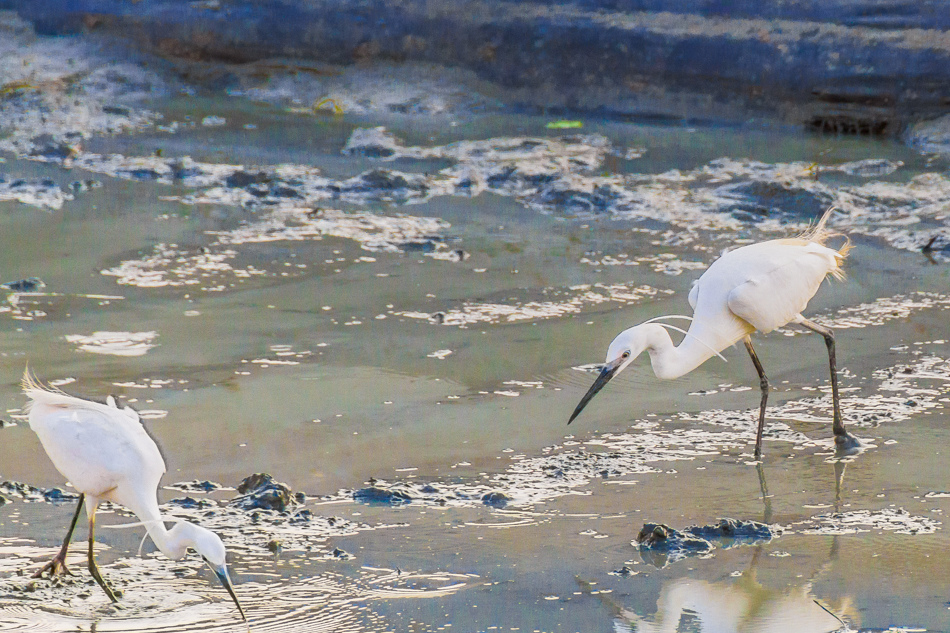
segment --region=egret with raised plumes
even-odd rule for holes
[[[129,407],[119,408],[111,395],[105,404],[82,399],[42,385],[26,371],[23,380],[23,391],[30,400],[28,405],[29,423],[56,468],[80,494],[78,505],[59,553],[34,575],[71,573],[66,566],[66,557],[71,537],[85,501],[88,518],[88,568],[93,577],[113,602],[118,602],[115,592],[101,576],[94,557],[95,513],[101,501],[109,501],[128,508],[137,516],[160,551],[172,560],[182,559],[191,548],[204,559],[233,599],[242,618],[246,618],[231,584],[226,563],[226,550],[220,538],[208,529],[183,520],[163,518],[157,502],[157,487],[166,467],[157,445],[145,430],[136,412]],[[166,529],[166,521],[176,522],[171,529]]]
[[[802,312],[828,275],[843,279],[842,265],[850,249],[849,241],[836,250],[826,245],[826,241],[834,235],[826,226],[833,209],[829,209],[815,227],[798,237],[755,243],[726,252],[709,267],[694,284],[688,296],[689,305],[694,309],[692,317],[667,316],[657,318],[624,330],[609,345],[606,361],[594,383],[578,404],[568,422],[572,422],[599,391],[614,377],[626,368],[645,350],[649,353],[653,370],[658,379],[672,379],[685,375],[713,356],[742,340],[760,379],[761,396],[755,447],[755,457],[760,458],[769,383],[762,365],[753,347],[750,335],[756,331],[766,333],[790,323],[802,326],[821,335],[826,343],[830,368],[833,406],[833,431],[838,451],[849,452],[862,447],[861,442],[846,430],[841,418],[833,331],[806,319]],[[674,345],[667,329],[682,330],[656,321],[667,318],[690,318],[690,325],[680,345]]]

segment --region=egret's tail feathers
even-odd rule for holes
[[[815,226],[811,227],[801,234],[800,239],[824,245],[829,238],[841,235],[840,232],[831,230],[827,228],[827,223],[831,216],[837,209],[833,206],[830,206],[824,213]],[[842,247],[845,251],[842,256],[846,255],[847,250],[850,250],[850,242],[848,242]]]
[[[841,236],[842,233],[828,229],[827,224],[828,220],[837,208],[833,206],[828,208],[815,226],[808,229],[801,235],[801,239],[819,244],[824,245],[829,238]],[[840,280],[844,279],[845,274],[841,267],[852,248],[852,245],[849,238],[845,237],[845,241],[837,250],[835,257],[837,268],[830,273],[837,279]]]
[[[39,402],[53,406],[65,406],[68,400],[70,403],[76,399],[53,387],[44,385],[34,376],[27,365],[21,380],[21,386],[24,393],[30,400],[25,407],[28,413],[33,404]]]
[[[21,383],[24,394],[30,399],[25,408],[27,413],[37,404],[53,407],[104,411],[110,413],[117,408],[113,400],[111,404],[103,404],[70,395],[54,387],[42,384],[27,368],[24,373]],[[126,417],[133,421],[138,421],[138,416],[131,408],[127,407],[121,410]]]
[[[837,280],[843,280],[846,276],[846,274],[842,267],[845,260],[852,249],[852,245],[849,239],[846,238],[845,243],[837,249],[835,259],[837,266],[831,273]]]

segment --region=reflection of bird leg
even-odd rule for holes
[[[764,470],[761,462],[756,462],[755,466],[758,476],[762,498],[764,506],[763,515],[763,523],[770,524],[772,519],[772,511],[771,496],[768,491]],[[748,570],[744,575],[754,580],[755,576],[755,571],[764,546],[760,543],[754,547]],[[751,344],[749,346],[751,351]]]
[[[772,519],[772,511],[771,496],[768,491],[764,470],[761,463],[756,463],[756,469],[758,474],[764,507],[763,518],[763,523],[770,524]]]
[[[834,508],[836,513],[840,512],[841,493],[844,475],[845,473],[847,462],[839,460],[834,461],[835,483],[836,483],[835,490],[835,503]]]
[[[852,435],[847,432],[843,423],[840,410],[835,351],[835,340],[833,331],[803,318],[798,323],[804,327],[813,331],[823,336],[828,350],[833,402],[833,430],[836,445],[841,449],[852,449],[860,447],[860,442]]]
[[[96,507],[91,504],[88,510],[89,516],[88,562],[89,570],[91,574],[96,581],[102,588],[113,603],[117,603],[118,600],[113,591],[101,576],[94,557],[94,541],[95,519],[95,513]]]
[[[70,541],[84,503],[84,494],[80,494],[78,504],[71,521],[69,529],[58,554],[40,570],[33,574],[33,578],[38,578],[48,571],[51,577],[60,574],[74,575],[67,567],[65,561]]]
[[[761,448],[767,402],[769,390],[769,383],[762,366],[752,345],[750,337],[746,336],[744,339],[744,343],[754,365],[760,378],[761,400],[754,455],[757,460],[761,457]]]
[[[839,537],[836,533],[832,538],[831,546],[829,550],[828,560],[817,569],[808,580],[806,586],[810,589],[813,583],[829,569],[838,558],[840,546]],[[841,495],[843,480],[847,464],[845,461],[837,460],[833,462],[835,477],[835,490],[834,513],[836,514],[840,511]]]

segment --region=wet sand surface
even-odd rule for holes
[[[132,405],[163,450],[168,468],[159,498],[168,514],[193,519],[223,535],[237,589],[254,631],[723,631],[950,630],[948,546],[950,364],[947,159],[888,140],[805,135],[793,130],[664,126],[584,120],[580,129],[552,129],[553,118],[518,115],[452,73],[358,68],[322,75],[285,67],[205,69],[211,78],[233,73],[228,89],[150,60],[116,60],[82,39],[39,37],[7,18],[6,31],[21,39],[1,67],[0,282],[8,282],[0,303],[0,507],[0,631],[246,630],[223,591],[195,556],[171,563],[148,545],[136,556],[143,530],[98,530],[102,572],[124,595],[115,609],[85,571],[81,535],[70,558],[78,575],[58,582],[28,577],[58,548],[75,503],[42,492],[64,486],[23,416],[18,381],[27,362],[37,375],[70,393]],[[644,359],[608,386],[571,427],[564,426],[615,333],[649,317],[687,312],[689,286],[724,248],[798,233],[832,204],[840,209],[830,223],[854,242],[845,281],[825,283],[807,314],[836,330],[845,423],[872,448],[843,462],[833,456],[827,359],[821,338],[788,328],[755,339],[773,386],[762,464],[752,460],[758,394],[756,374],[743,349],[730,349],[680,380],[658,381]],[[712,539],[703,555],[663,556],[633,543],[645,522],[683,528],[717,523],[721,516],[769,524],[771,539]],[[281,511],[233,506],[241,479],[264,471],[302,495]],[[122,508],[105,509],[100,526],[132,521]]]

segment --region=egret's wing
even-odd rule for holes
[[[155,444],[138,423],[132,425],[121,411],[110,417],[100,410],[85,407],[69,408],[36,403],[30,413],[30,424],[56,468],[79,490],[95,496],[101,496],[124,482],[138,481],[154,490],[165,470],[165,464]]]
[[[748,322],[759,331],[767,332],[793,321],[805,308],[818,289],[825,276],[836,269],[837,265],[830,253],[835,252],[816,244],[810,244],[797,249],[784,249],[768,262],[769,267],[756,270],[750,270],[745,281],[728,293],[727,304],[732,313]]]
[[[79,490],[93,494],[109,490],[123,480],[135,479],[156,487],[166,469],[164,461],[155,443],[144,429],[137,414],[130,408],[118,409],[112,399],[105,404],[84,400],[44,386],[27,374],[24,378],[24,392],[31,400],[28,406],[30,426],[39,437],[44,448],[59,471]]]

